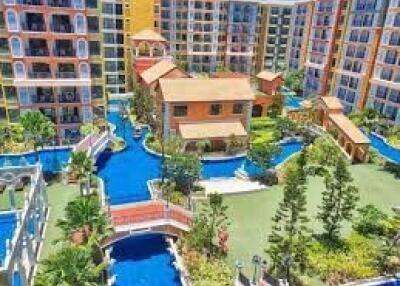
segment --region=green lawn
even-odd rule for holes
[[[50,253],[54,252],[56,247],[53,243],[53,241],[61,237],[61,233],[59,229],[55,226],[58,219],[63,218],[64,214],[64,209],[69,201],[71,201],[79,195],[79,186],[69,185],[66,186],[61,183],[56,183],[50,184],[47,187],[48,194],[48,198],[50,210],[45,237],[40,259],[46,258]]]
[[[225,203],[229,206],[228,213],[231,222],[229,244],[230,250],[228,258],[229,263],[233,265],[237,259],[243,261],[247,267],[245,271],[250,274],[252,270],[250,259],[255,254],[259,254],[265,256],[264,250],[267,245],[267,237],[271,229],[271,219],[282,197],[282,186],[275,186],[265,191],[250,194],[226,196]],[[389,213],[392,207],[400,204],[400,180],[396,179],[390,174],[381,170],[380,167],[372,165],[356,165],[349,167],[354,177],[354,184],[360,188],[360,199],[359,206],[372,203]],[[324,187],[322,178],[310,178],[308,192],[308,215],[311,220],[310,226],[313,230],[317,231],[322,228],[315,218],[321,198],[321,192]],[[350,225],[347,223],[345,232],[350,231]]]
[[[274,134],[275,130],[276,120],[268,117],[261,117],[257,118],[252,118],[251,121],[251,138],[253,143],[259,143],[272,142],[274,139]]]

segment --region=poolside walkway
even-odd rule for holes
[[[259,191],[264,189],[268,187],[258,182],[253,181],[249,181],[237,178],[215,178],[208,180],[203,180],[198,183],[205,188],[206,194],[214,193],[225,194],[232,194]]]

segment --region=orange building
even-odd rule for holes
[[[278,92],[279,88],[283,85],[283,77],[282,73],[273,73],[265,70],[256,75],[257,81],[258,89],[255,103],[253,109],[253,116],[263,116],[267,115],[268,108],[275,102],[276,97],[280,96]]]
[[[183,78],[179,79],[160,79],[157,91],[157,105],[162,117],[163,133],[165,138],[176,135],[180,136],[185,142],[186,149],[194,148],[196,142],[202,140],[208,140],[211,144],[212,151],[220,151],[225,149],[225,140],[229,137],[233,135],[243,142],[243,147],[247,141],[253,103],[255,96],[248,79],[240,78],[211,79],[197,78]]]

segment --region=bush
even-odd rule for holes
[[[370,236],[372,235],[377,236],[381,236],[385,234],[386,226],[388,222],[388,215],[383,212],[373,205],[370,204],[358,209],[359,214],[355,221],[353,225],[353,229],[359,233],[365,236]]]
[[[393,174],[396,178],[400,178],[400,165],[398,165],[394,163],[387,161],[386,163],[385,161],[384,168],[385,170]]]
[[[314,141],[314,144],[309,147],[308,158],[310,162],[324,166],[335,166],[339,158],[343,155],[338,147],[333,140],[329,135],[325,135],[318,138]]]
[[[311,270],[315,274],[319,275],[322,280],[332,285],[336,285],[359,279],[373,277],[380,275],[376,265],[376,261],[379,252],[373,240],[365,237],[356,233],[352,233],[344,242],[343,248],[333,249],[322,242],[314,241],[309,248],[309,261]]]

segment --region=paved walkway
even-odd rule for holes
[[[250,192],[259,191],[264,189],[268,186],[266,186],[257,182],[248,181],[236,178],[219,178],[217,179],[213,179],[200,181],[200,185],[205,188],[206,194],[214,193],[225,194],[230,194]]]

